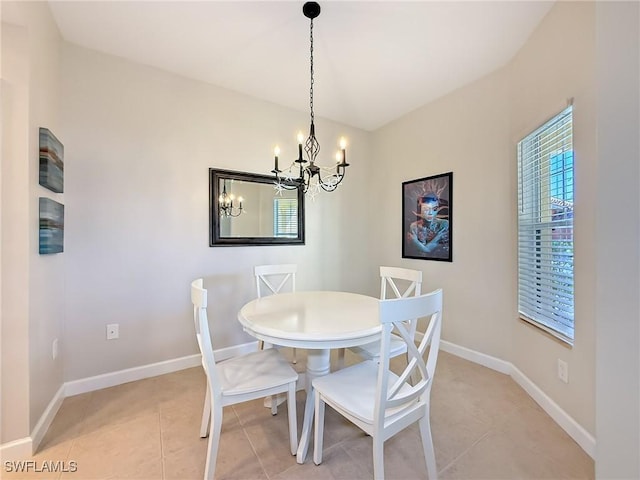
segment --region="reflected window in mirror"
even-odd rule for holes
[[[294,238],[297,236],[298,226],[298,203],[297,198],[274,198],[273,202],[274,212],[274,236],[281,238]]]
[[[211,168],[210,173],[210,246],[239,246],[262,245],[304,244],[304,195],[300,189],[276,191],[274,183],[274,177],[243,172],[217,169]]]

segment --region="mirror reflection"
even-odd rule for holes
[[[304,196],[300,190],[283,190],[281,194],[275,190],[273,177],[234,171],[210,169],[210,223],[210,246],[230,245],[304,244]]]

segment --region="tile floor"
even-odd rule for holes
[[[130,383],[65,399],[33,460],[40,466],[45,462],[65,461],[67,469],[75,461],[78,471],[53,473],[31,471],[27,474],[7,473],[3,465],[0,477],[8,479],[199,479],[203,477],[207,440],[199,438],[199,428],[206,380],[200,367]],[[431,419],[439,476],[443,479],[594,479],[594,463],[586,453],[507,376],[441,351],[432,393]],[[371,439],[327,407],[323,465],[313,465],[311,448],[305,464],[298,465],[288,449],[287,419],[284,404],[276,417],[258,401],[225,408],[216,479],[349,479],[372,479]],[[417,426],[413,426],[385,442],[385,472],[388,479],[427,479]],[[304,405],[304,393],[299,391],[297,405],[300,430]],[[304,351],[298,351],[297,370],[304,370]],[[347,361],[355,360],[347,353]]]

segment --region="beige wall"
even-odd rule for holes
[[[342,133],[349,138],[353,153],[347,179],[336,192],[306,203],[306,246],[209,247],[208,169],[212,167],[266,174],[272,167],[274,142],[282,147],[281,159],[296,157],[296,131],[306,129],[307,115],[218,88],[67,44],[63,48],[62,121],[61,135],[65,140],[67,220],[66,231],[66,317],[65,380],[73,380],[196,353],[188,285],[192,279],[203,275],[209,292],[214,349],[253,341],[241,328],[235,316],[242,304],[254,297],[253,266],[257,264],[295,262],[299,265],[297,282],[300,289],[360,289],[359,273],[369,262],[366,245],[348,258],[349,273],[341,269],[347,251],[339,244],[361,238],[365,225],[360,199],[365,197],[369,136],[365,132],[317,119],[317,131],[328,163],[333,161],[332,147]],[[120,323],[120,340],[105,340],[105,324]]]
[[[29,180],[28,151],[28,109],[29,105],[27,51],[27,33],[25,28],[2,23],[2,147],[0,196],[1,216],[1,297],[0,335],[1,347],[1,406],[0,443],[27,437],[30,431],[29,426],[29,321],[28,317],[29,191],[25,186]]]
[[[43,126],[58,131],[59,95],[59,64],[58,51],[60,36],[45,2],[2,2],[2,32],[3,92],[8,95],[3,100],[3,124],[2,197],[2,309],[3,347],[6,341],[12,345],[7,351],[3,348],[2,393],[2,442],[28,436],[63,381],[63,363],[60,355],[55,361],[52,357],[52,341],[57,338],[62,342],[64,289],[64,255],[39,256],[38,251],[38,196],[49,197],[64,204],[64,195],[54,193],[38,185],[38,129]],[[28,356],[28,365],[15,359],[4,355],[19,355],[19,359]],[[5,102],[9,103],[10,113],[4,112]],[[24,408],[28,408],[28,418],[23,417]],[[29,398],[25,404],[25,392]]]
[[[509,134],[511,163],[515,166],[516,143],[567,105],[567,99],[574,97],[575,204],[574,217],[575,329],[575,340],[572,349],[523,322],[508,320],[513,324],[511,361],[529,378],[591,434],[595,435],[595,265],[596,243],[595,234],[597,197],[593,193],[597,191],[595,84],[595,4],[587,2],[558,2],[508,66],[510,81],[510,125]],[[557,380],[557,362],[559,358],[567,362],[569,367],[569,384]],[[515,226],[517,217],[514,210],[511,223]],[[517,270],[512,270],[512,278],[515,283]],[[514,189],[511,199],[515,202],[517,193]]]
[[[456,344],[512,362],[518,368],[589,432],[595,434],[594,261],[595,200],[591,195],[596,178],[594,86],[594,4],[561,2],[555,6],[512,61],[502,69],[415,111],[377,131],[374,138],[376,165],[393,164],[393,171],[379,168],[373,186],[390,192],[389,200],[379,207],[379,223],[399,226],[377,236],[375,251],[380,263],[400,264],[424,270],[425,290],[442,287],[445,293],[444,306],[443,338]],[[571,349],[517,319],[517,221],[516,142],[565,107],[568,97],[575,97],[576,201],[576,343]],[[453,170],[453,263],[401,259],[400,213],[401,207],[400,182],[405,181]],[[570,382],[566,385],[557,379],[557,358],[567,360],[570,370]]]
[[[510,343],[504,340],[511,328],[509,320],[515,309],[515,287],[512,280],[514,227],[512,204],[515,166],[510,156],[507,134],[508,130],[507,75],[501,70],[411,113],[375,132],[374,152],[375,175],[372,188],[384,193],[385,201],[375,203],[374,224],[392,226],[377,229],[374,238],[376,247],[374,264],[400,265],[422,270],[424,274],[423,292],[442,287],[444,292],[443,339],[501,358],[508,358]],[[453,171],[453,203],[452,222],[453,263],[408,259],[402,259],[401,202],[401,182]]]
[[[598,248],[597,257],[597,301],[596,429],[597,435],[596,478],[611,479],[615,478],[634,479],[640,478],[640,216],[639,184],[640,180],[640,6],[637,2],[598,2],[596,27],[597,49],[597,100],[598,122],[597,140],[598,174],[596,214],[598,227],[595,236]]]

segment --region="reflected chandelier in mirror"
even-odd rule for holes
[[[241,196],[236,197],[233,192],[227,193],[226,183],[227,183],[225,179],[222,179],[223,188],[222,193],[218,196],[219,206],[219,214],[221,218],[226,217],[237,217],[243,213],[243,197]],[[238,204],[239,202],[239,206],[234,207],[234,199]]]
[[[279,190],[275,188],[275,178],[271,176],[210,168],[210,246],[236,246],[304,244],[304,195],[301,189]]]

